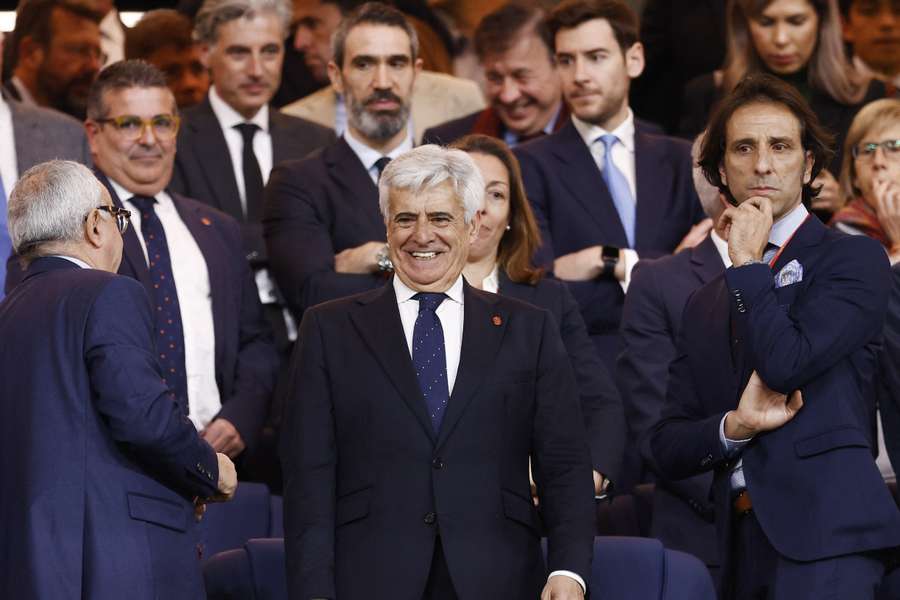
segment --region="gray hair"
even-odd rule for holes
[[[224,24],[237,19],[251,19],[262,13],[273,13],[281,21],[283,33],[282,38],[286,37],[290,28],[293,11],[292,4],[286,0],[205,0],[196,15],[194,25],[194,38],[196,42],[212,45],[217,41],[219,27]]]
[[[386,222],[389,217],[389,198],[391,189],[404,189],[417,193],[440,186],[446,182],[450,183],[458,199],[462,204],[467,224],[471,222],[475,215],[483,207],[485,184],[480,172],[469,154],[460,150],[444,148],[433,144],[420,146],[401,155],[391,161],[384,170],[379,181],[379,207]]]
[[[13,248],[19,254],[40,254],[38,247],[53,243],[80,242],[84,239],[84,220],[94,208],[102,205],[104,188],[88,168],[75,161],[53,160],[36,165],[25,172],[14,187],[8,199],[8,226]]]
[[[409,22],[401,11],[393,7],[380,2],[367,2],[344,17],[333,34],[331,39],[333,61],[339,69],[343,69],[346,39],[353,28],[362,25],[376,25],[399,28],[405,32],[410,40],[410,53],[412,61],[416,61],[419,51],[419,42],[416,30]]]

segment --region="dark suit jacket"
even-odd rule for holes
[[[223,132],[207,97],[204,102],[185,111],[183,116],[184,122],[178,135],[176,161],[170,189],[214,207],[236,219],[241,225],[245,251],[248,259],[259,265],[266,264],[265,249],[260,224],[248,222],[243,212],[232,163]],[[269,111],[270,133],[272,138],[273,166],[287,160],[298,159],[334,140],[334,132],[319,125],[299,118],[285,115],[271,107]]]
[[[553,259],[597,244],[627,247],[625,233],[599,169],[571,120],[557,133],[516,147],[515,152],[520,161],[524,184],[542,235],[543,245],[538,255],[538,263],[552,268]],[[651,258],[672,252],[692,225],[705,218],[692,183],[690,148],[685,142],[671,138],[646,134],[640,125],[636,125],[635,142],[637,204],[635,249],[642,258]],[[624,294],[618,282],[610,278],[581,282],[568,282],[569,287],[578,302],[590,333],[606,366],[612,371],[615,358],[620,350],[619,327]]]
[[[614,482],[619,478],[625,441],[625,420],[620,397],[610,373],[600,361],[589,337],[577,304],[564,283],[550,278],[543,278],[535,285],[511,282],[505,271],[501,270],[499,278],[499,291],[502,295],[526,302],[550,312],[559,326],[559,332],[573,368],[581,397],[581,409],[584,417],[593,468]]]
[[[4,335],[0,353],[0,470],[0,528],[4,533],[0,552],[0,596],[7,598],[76,598],[152,600],[158,598],[204,598],[196,546],[192,498],[214,496],[218,480],[217,457],[181,413],[163,382],[153,347],[151,310],[142,286],[127,278],[94,269],[81,269],[63,258],[40,258],[29,267],[25,279],[0,305],[0,330]]]
[[[518,301],[464,287],[465,317],[459,370],[439,434],[432,428],[410,358],[392,285],[322,305],[306,311],[294,357],[295,383],[286,413],[283,458],[285,477],[285,535],[289,596],[298,600],[318,597],[373,600],[422,597],[438,532],[455,589],[461,598],[537,598],[545,581],[538,514],[529,496],[528,455],[532,457],[541,500],[541,518],[549,539],[549,570],[570,569],[587,580],[590,570],[594,521],[590,463],[578,402],[578,389],[556,324],[548,313]]]
[[[334,256],[341,251],[372,241],[386,240],[386,229],[378,204],[378,191],[364,166],[345,140],[341,139],[304,160],[286,162],[274,169],[267,186],[263,223],[271,270],[288,306],[299,320],[305,309],[316,304],[382,286],[386,280],[382,275],[341,274],[334,272]]]
[[[900,514],[874,462],[870,448],[871,389],[889,292],[889,268],[883,249],[873,240],[829,230],[813,216],[800,227],[771,271],[765,263],[732,268],[696,292],[685,307],[684,323],[702,323],[703,327],[682,327],[677,354],[670,371],[669,388],[661,419],[651,433],[650,444],[654,462],[670,478],[681,478],[714,469],[714,492],[721,556],[727,556],[731,493],[729,478],[735,460],[726,456],[719,439],[719,424],[728,410],[734,409],[753,370],[774,392],[786,393],[801,389],[804,405],[792,420],[775,430],[755,436],[742,452],[743,471],[759,524],[774,549],[791,560],[808,561],[900,545]],[[775,289],[772,276],[794,259],[804,268],[802,281]]]
[[[179,214],[194,238],[203,255],[209,274],[215,337],[215,375],[223,407],[217,417],[226,419],[236,427],[248,448],[254,446],[263,424],[274,387],[279,361],[272,339],[270,327],[264,317],[255,282],[241,250],[239,225],[234,219],[195,200],[170,192]],[[124,251],[119,273],[141,281],[150,295],[152,291],[146,259],[134,228],[129,228],[124,235]],[[121,207],[121,201],[101,173],[101,180],[107,185],[114,202]]]
[[[682,327],[702,327],[703,323],[682,323],[682,312],[691,293],[723,272],[725,267],[711,237],[707,237],[700,245],[673,255],[641,261],[636,265],[624,304],[621,330],[624,348],[617,361],[616,379],[623,398],[628,426],[627,452],[636,464],[640,464],[641,447],[646,444],[648,433],[659,418],[666,395],[669,366],[675,355],[675,342]],[[656,480],[652,532],[669,548],[690,552],[710,564],[718,564],[713,521],[713,508],[709,495],[712,478],[709,473],[677,482],[654,477],[647,465],[640,481]]]
[[[890,279],[891,288],[888,312],[885,322],[883,347],[879,357],[879,372],[877,390],[877,398],[883,426],[885,446],[892,466],[896,472],[900,470],[900,265],[893,265]]]
[[[20,175],[37,164],[54,159],[72,160],[87,165],[91,165],[91,158],[86,139],[83,125],[71,117],[57,111],[39,107],[26,105],[16,101],[7,102],[12,117],[16,164]]]

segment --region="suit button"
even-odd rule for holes
[[[436,514],[433,512],[428,512],[424,517],[423,522],[427,525],[431,525],[435,523],[436,521]]]
[[[440,457],[437,457],[433,459],[432,463],[432,467],[435,469],[442,469],[444,465]]]
[[[705,457],[700,461],[700,465],[701,467],[705,467],[709,465],[713,460],[713,456],[710,454]]]
[[[246,259],[250,261],[255,260],[259,257],[259,252],[254,250],[250,252],[246,255]]]

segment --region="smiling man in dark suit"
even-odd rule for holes
[[[103,70],[91,90],[86,128],[97,174],[107,186],[116,204],[131,210],[135,226],[124,235],[124,257],[120,271],[143,283],[153,303],[159,355],[167,380],[182,407],[204,437],[217,450],[235,458],[256,442],[265,416],[279,362],[250,271],[241,249],[239,225],[234,219],[206,205],[169,190],[178,125],[174,98],[161,71],[143,61],[122,61]]]
[[[273,167],[282,161],[301,158],[334,140],[331,130],[305,120],[285,115],[271,108],[269,103],[279,84],[291,9],[288,0],[207,0],[196,15],[194,35],[203,48],[202,57],[214,80],[205,101],[184,112],[184,124],[179,131],[178,150],[171,188],[216,208],[236,219],[241,224],[245,256],[253,269],[267,317],[273,327],[279,349],[285,352],[294,326],[285,322],[282,303],[268,270],[268,260],[262,236],[263,189]]]
[[[289,592],[292,599],[339,598],[343,600],[527,598],[570,600],[583,598],[592,555],[593,499],[591,468],[574,376],[556,324],[548,312],[499,295],[480,292],[467,285],[461,274],[478,227],[485,189],[481,176],[467,153],[426,145],[397,158],[385,169],[378,189],[395,275],[387,286],[306,310],[293,363],[293,388],[287,411],[283,451],[285,479],[285,535]],[[531,500],[528,466],[531,455],[548,545],[549,579],[542,555],[537,510]]]
[[[656,257],[697,242],[702,236],[687,235],[704,217],[692,184],[689,143],[671,138],[647,134],[627,105],[630,82],[642,72],[644,62],[636,15],[621,0],[571,0],[556,7],[549,15],[548,25],[553,35],[557,65],[565,98],[572,112],[572,119],[556,133],[516,147],[526,188],[545,242],[538,261],[552,268],[557,277],[568,282],[602,360],[611,371],[620,348],[618,331],[623,301],[632,268],[640,257]],[[697,233],[706,233],[709,223]]]
[[[725,210],[730,268],[691,295],[685,308],[676,357],[671,366],[666,403],[649,439],[653,461],[665,477],[677,479],[707,471],[714,472],[713,494],[723,575],[721,597],[734,599],[809,600],[827,597],[873,599],[885,568],[880,559],[900,545],[900,514],[872,458],[873,380],[890,290],[890,268],[882,246],[866,236],[849,236],[827,228],[803,206],[819,191],[812,183],[831,156],[830,139],[802,96],[789,84],[766,74],[745,79],[714,113],[698,160],[707,178],[735,205]]]

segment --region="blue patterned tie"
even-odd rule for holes
[[[156,328],[156,342],[160,365],[163,370],[163,381],[175,392],[177,400],[187,415],[188,407],[183,328],[177,292],[172,272],[171,261],[165,233],[161,222],[154,208],[156,198],[141,196],[133,196],[129,201],[139,209],[141,214],[141,232],[145,242],[149,263],[148,267],[152,286],[151,302],[154,306],[154,312]]]
[[[7,198],[4,186],[0,177],[0,301],[4,296],[4,287],[6,276],[6,262],[11,253],[12,249],[11,241],[9,236],[7,220]]]
[[[628,181],[612,160],[612,148],[619,140],[614,134],[606,134],[597,139],[603,143],[605,149],[602,176],[607,186],[625,232],[629,248],[634,248],[635,225],[636,215],[636,205]]]
[[[435,432],[439,431],[449,397],[443,330],[436,310],[446,297],[443,293],[423,293],[412,296],[419,302],[418,315],[414,326],[412,360],[429,415]]]

